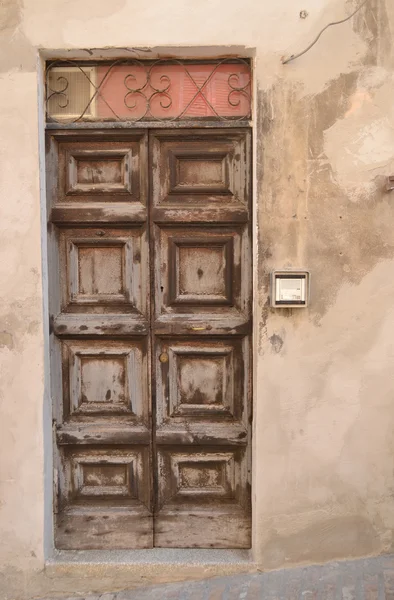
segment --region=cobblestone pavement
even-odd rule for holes
[[[376,558],[327,564],[323,566],[315,566],[277,571],[268,573],[260,573],[221,577],[182,583],[158,585],[109,594],[83,596],[84,600],[253,600],[257,599],[268,600],[394,600],[394,555]],[[79,595],[78,600],[83,599]]]

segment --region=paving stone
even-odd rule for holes
[[[247,593],[244,600],[254,600],[257,598],[263,598],[263,580],[261,576],[249,576],[249,585],[247,589]]]
[[[266,573],[258,573],[218,577],[200,581],[149,586],[127,591],[82,597],[68,598],[68,600],[394,600],[394,555],[354,561],[328,563],[327,565],[283,570]]]
[[[379,600],[379,575],[375,574],[371,575],[365,573],[363,580],[363,593],[364,597],[363,600]]]
[[[303,589],[301,595],[302,600],[319,600],[321,577],[323,573],[323,568],[320,566],[314,566],[309,568],[304,569],[303,576]]]
[[[223,600],[224,596],[224,595],[227,591],[227,584],[224,582],[220,583],[217,583],[217,584],[213,586],[209,586],[210,588],[208,592],[208,597],[207,595],[208,600]]]
[[[222,596],[218,595],[217,594],[217,598],[221,600],[247,600],[248,595],[250,599],[249,591],[251,580],[249,575],[249,578],[244,578],[240,579],[233,584],[227,584],[225,591]]]
[[[361,566],[361,568],[356,564],[349,564],[345,566],[342,563],[339,567],[340,573],[340,578],[338,578],[339,598],[342,600],[356,600],[361,597],[360,592],[360,581],[363,577],[363,571]]]
[[[283,592],[283,598],[286,598],[286,600],[298,600],[302,598],[301,594],[303,587],[303,577],[304,569],[298,569],[290,571],[294,571],[293,574],[285,574],[284,578],[283,587],[282,594]]]
[[[385,569],[383,574],[384,584],[384,588],[385,600],[394,600],[394,570],[392,569]]]
[[[339,589],[338,574],[336,569],[332,569],[323,567],[322,572],[320,579],[319,600],[338,600],[339,594],[340,594]]]

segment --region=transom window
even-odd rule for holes
[[[117,121],[178,121],[194,119],[231,120],[245,120],[251,117],[251,69],[249,60],[239,58],[214,61],[159,60],[151,61],[129,60],[118,60],[112,63],[104,62],[99,63],[66,61],[55,61],[48,64],[46,72],[46,98],[47,118],[48,122]]]

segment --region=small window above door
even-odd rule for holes
[[[251,118],[251,68],[249,60],[241,58],[212,61],[182,61],[177,59],[148,61],[130,60],[118,60],[114,62],[88,63],[69,61],[56,61],[48,63],[46,71],[46,109],[48,122],[69,123],[92,121],[161,122],[198,120],[229,121],[239,121]]]

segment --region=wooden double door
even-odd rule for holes
[[[221,129],[134,130],[51,130],[47,136],[47,186],[49,229],[52,397],[54,405],[55,482],[55,544],[60,549],[173,547],[250,548],[250,464],[251,374],[250,353],[251,313],[250,184],[250,130],[225,127]]]

